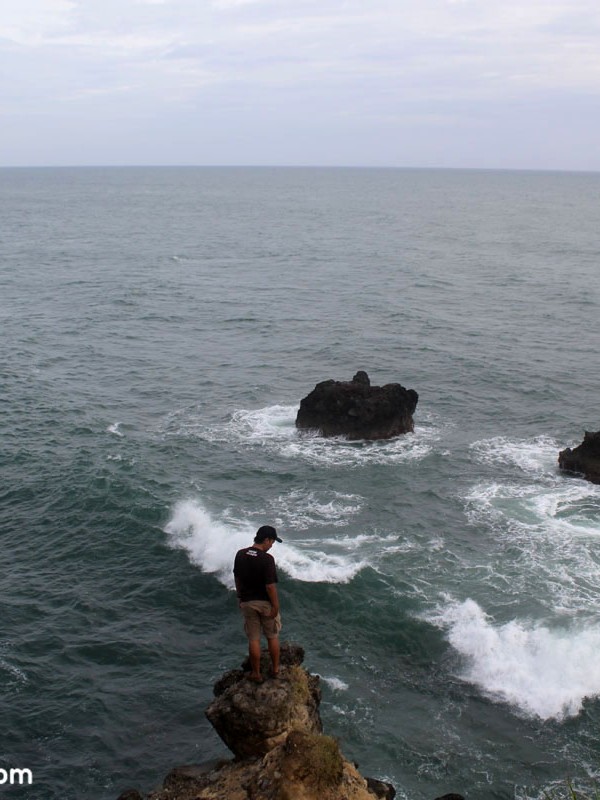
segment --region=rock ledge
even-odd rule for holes
[[[234,759],[175,767],[166,777],[161,788],[145,796],[148,800],[394,800],[397,791],[389,783],[360,775],[357,766],[343,756],[337,740],[323,734],[319,710],[321,696],[319,676],[311,674],[301,666],[305,652],[298,645],[283,643],[281,649],[280,676],[256,685],[248,680],[249,665],[246,659],[241,668],[226,673],[214,686],[215,698],[205,712],[219,735],[235,755]],[[136,789],[127,789],[117,800],[145,800]],[[269,659],[265,649],[261,657],[263,674],[268,674]],[[445,795],[441,800],[464,800],[460,795]]]
[[[376,800],[393,800],[396,792],[391,785],[372,779],[365,779],[353,764],[343,757],[336,739],[323,735],[319,709],[321,696],[319,678],[301,667],[305,651],[299,646],[287,643],[281,646],[280,675],[257,685],[247,679],[246,661],[240,669],[227,672],[214,686],[215,698],[205,713],[219,735],[235,755],[234,760],[176,767],[165,779],[162,788],[148,795],[146,800]],[[127,790],[118,800],[143,800],[136,790]],[[269,659],[266,649],[262,655],[264,674],[268,674]]]

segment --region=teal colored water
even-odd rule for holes
[[[38,800],[112,800],[129,784],[150,791],[173,765],[226,755],[203,714],[217,676],[240,663],[246,648],[231,583],[232,557],[262,523],[276,524],[285,543],[276,546],[285,635],[306,648],[306,666],[323,677],[323,721],[364,773],[393,781],[401,799],[426,800],[453,790],[473,800],[536,798],[565,776],[587,782],[597,771],[600,724],[600,488],[557,471],[557,452],[600,427],[598,404],[600,175],[450,171],[166,168],[0,170],[1,465],[0,514],[2,541],[0,664],[0,767],[30,767],[35,784],[9,794]],[[294,420],[299,401],[320,379],[350,379],[359,368],[367,370],[373,383],[399,382],[420,392],[414,434],[384,443],[352,443],[296,434]]]

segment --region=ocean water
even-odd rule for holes
[[[31,768],[32,787],[4,787],[7,795],[35,800],[113,800],[128,785],[150,791],[174,765],[227,755],[203,714],[219,674],[238,665],[246,648],[231,582],[232,559],[261,523],[275,524],[285,542],[276,548],[285,637],[305,646],[305,667],[323,676],[322,722],[364,773],[391,781],[405,800],[427,800],[454,790],[473,800],[536,800],[569,777],[582,786],[594,781],[600,765],[600,487],[557,471],[557,453],[599,427],[598,370],[600,303],[599,175],[428,170],[94,168],[0,170],[1,485],[0,768]],[[413,434],[387,442],[350,442],[297,434],[293,424],[299,400],[323,378],[347,379],[363,368],[377,385],[395,380],[420,393]]]

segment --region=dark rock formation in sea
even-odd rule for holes
[[[393,800],[396,796],[396,790],[391,784],[377,779],[367,777],[366,780],[369,791],[379,800]]]
[[[440,797],[436,797],[435,800],[465,800],[465,798],[461,795],[463,794],[444,794]]]
[[[595,432],[585,432],[583,442],[578,446],[573,449],[567,448],[559,453],[558,462],[561,469],[566,471],[580,474],[593,483],[600,484],[600,431]]]
[[[362,439],[367,440],[388,439],[414,430],[413,414],[419,401],[416,390],[405,388],[398,383],[392,383],[381,386],[371,386],[367,372],[358,371],[351,381],[328,380],[318,383],[310,393],[302,399],[296,420],[296,428],[317,431],[324,437],[345,436],[352,440]]]
[[[435,799],[436,800],[465,800],[465,798],[461,795],[453,793],[449,793],[451,794],[446,794]]]

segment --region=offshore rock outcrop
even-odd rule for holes
[[[461,795],[454,793],[450,793],[439,797],[434,800],[465,800],[465,798]]]
[[[419,398],[415,390],[405,388],[398,383],[392,383],[381,386],[371,386],[367,372],[358,371],[351,381],[326,380],[317,384],[311,393],[302,399],[296,419],[296,427],[300,429],[315,430],[325,437],[344,436],[352,440],[369,440],[388,439],[414,430],[413,416]]]
[[[600,431],[594,432],[589,432],[585,431],[583,443],[573,449],[567,448],[559,453],[558,460],[559,466],[562,470],[580,474],[593,483],[600,484]]]
[[[226,673],[214,686],[215,698],[206,711],[207,716],[221,737],[237,756],[233,759],[174,768],[166,778],[161,789],[146,796],[148,800],[376,800],[393,800],[396,792],[391,785],[374,779],[365,779],[354,764],[345,759],[336,740],[321,733],[319,677],[311,674],[301,666],[305,654],[300,646],[282,644],[280,675],[261,684],[250,682],[243,668]],[[268,674],[268,655],[266,649],[262,654],[264,674]],[[122,797],[136,798],[137,790],[128,790]]]

